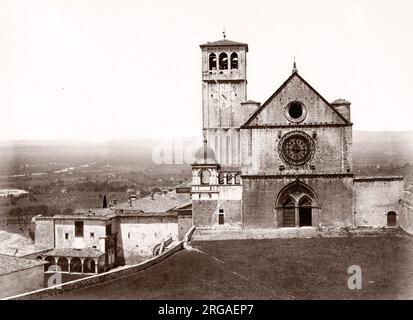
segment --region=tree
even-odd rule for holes
[[[103,197],[103,208],[107,208],[107,199],[105,194]]]

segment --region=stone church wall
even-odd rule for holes
[[[365,226],[380,227],[387,226],[387,213],[391,211],[395,212],[399,217],[402,210],[399,200],[400,200],[404,189],[404,182],[402,177],[367,177],[363,178],[354,178],[354,209],[356,226]]]
[[[315,128],[305,127],[300,128],[241,129],[241,145],[243,173],[248,174],[299,174],[308,173],[327,174],[348,173],[348,170],[352,171],[351,127],[319,127]],[[298,131],[303,132],[313,138],[315,150],[313,158],[307,163],[298,168],[286,164],[281,158],[278,151],[278,146],[281,138],[286,134],[293,131]],[[283,164],[285,168],[282,172],[279,168]],[[311,169],[310,165],[314,165],[314,169]]]
[[[318,226],[351,226],[354,224],[353,217],[352,202],[353,192],[352,188],[353,184],[351,176],[347,176],[333,175],[334,176],[304,177],[300,177],[300,181],[310,187],[317,194],[317,204],[319,210],[313,208],[313,219],[318,220]],[[295,177],[275,177],[277,176],[265,177],[260,176],[252,177],[247,177],[243,176],[243,215],[244,227],[249,228],[259,227],[260,228],[273,228],[278,227],[279,223],[276,211],[276,200],[281,190],[287,185],[295,181]]]

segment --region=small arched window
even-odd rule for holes
[[[231,69],[238,69],[238,57],[237,52],[236,54],[235,52],[231,54]]]
[[[218,183],[221,184],[225,184],[225,175],[224,173],[220,173],[218,177]]]
[[[235,177],[235,184],[239,185],[241,181],[240,182],[241,178],[240,180],[240,174],[236,174]]]
[[[201,184],[204,185],[209,185],[210,183],[210,178],[211,174],[209,170],[203,170],[200,172]]]
[[[227,184],[232,184],[233,175],[230,173],[228,173],[227,176]]]
[[[211,53],[209,56],[209,70],[216,70],[217,68],[217,60],[216,55],[215,53]]]
[[[225,53],[221,53],[219,56],[219,69],[222,70],[227,70],[228,68],[228,55]]]
[[[391,211],[387,213],[387,226],[392,227],[397,226],[397,216],[395,212],[393,211]]]

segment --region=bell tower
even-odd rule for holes
[[[240,165],[240,159],[239,150],[240,144],[240,127],[243,123],[242,107],[241,103],[246,101],[247,93],[246,62],[246,54],[248,51],[248,44],[227,40],[224,32],[224,39],[200,45],[202,52],[202,90],[203,130],[208,142],[208,146],[214,150],[218,163],[225,165]]]

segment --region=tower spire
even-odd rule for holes
[[[293,73],[298,73],[297,65],[296,64],[296,59],[294,55],[294,59],[292,73],[295,74]]]

